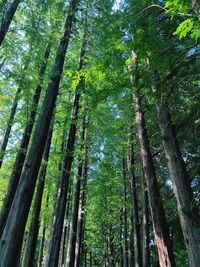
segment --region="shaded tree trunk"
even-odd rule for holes
[[[16,261],[22,241],[25,227],[34,191],[37,177],[47,136],[54,107],[58,92],[58,89],[62,72],[66,52],[70,37],[71,29],[78,3],[78,0],[72,0],[70,6],[70,10],[65,23],[64,30],[57,53],[51,76],[38,120],[29,152],[27,158],[13,202],[0,243],[0,255],[1,261],[0,266],[5,267],[12,266]]]
[[[4,39],[10,25],[14,16],[18,6],[21,1],[22,0],[14,0],[11,4],[9,8],[4,16],[4,18],[2,20],[0,28],[0,47]]]
[[[62,171],[60,183],[60,189],[57,198],[56,211],[52,229],[45,261],[45,267],[49,266],[54,267],[52,266],[57,266],[58,262],[60,245],[62,235],[62,231],[66,204],[68,188],[71,168],[73,160],[74,143],[75,143],[77,125],[78,117],[79,104],[80,94],[80,89],[82,85],[82,79],[76,89],[74,99],[71,121],[66,150]],[[81,54],[80,55],[78,71],[82,70],[83,64],[83,58],[85,51],[86,39],[85,41],[85,37],[82,44]]]
[[[178,212],[186,246],[188,251],[190,266],[193,267],[198,266],[199,262],[200,248],[200,239],[199,226],[200,220],[198,212],[197,214],[197,209],[194,203],[193,195],[188,175],[186,169],[184,161],[182,157],[174,126],[171,120],[169,110],[167,104],[159,103],[157,107],[159,118],[159,124],[163,140],[163,144],[167,161],[169,171],[172,182],[174,192],[176,199]]]
[[[74,267],[76,246],[77,229],[78,219],[78,214],[80,198],[81,181],[82,177],[82,167],[83,163],[82,158],[83,144],[85,137],[85,116],[83,119],[81,132],[80,151],[78,157],[78,163],[79,161],[77,175],[76,179],[74,195],[73,199],[72,214],[70,232],[68,246],[67,258],[66,267]]]
[[[85,217],[86,198],[87,182],[88,164],[88,153],[87,138],[87,134],[86,132],[85,141],[85,158],[83,164],[83,170],[82,189],[80,210],[79,218],[80,217],[78,224],[77,234],[76,245],[76,252],[75,263],[75,267],[80,267],[81,263],[81,259],[83,250],[84,236],[84,231],[85,223],[84,225]]]
[[[138,134],[140,146],[141,157],[143,165],[144,174],[148,190],[152,219],[155,238],[159,256],[159,259],[161,267],[175,266],[174,256],[173,255],[172,248],[169,236],[169,231],[161,198],[160,193],[159,186],[156,178],[155,167],[153,161],[152,155],[150,150],[148,137],[145,123],[144,114],[142,110],[142,101],[141,97],[138,97],[134,91],[133,95],[135,103],[134,107],[136,116],[136,122],[138,130]]]
[[[133,221],[134,233],[134,247],[135,265],[137,267],[142,267],[142,254],[140,238],[140,225],[138,211],[138,202],[136,192],[136,178],[134,172],[134,158],[133,143],[133,139],[132,126],[131,128],[131,133],[129,143],[130,148],[129,149],[129,155],[127,164],[130,177],[130,182],[131,202],[131,208],[133,212],[133,216],[134,222]]]
[[[127,184],[126,171],[126,167],[125,160],[124,149],[123,151],[123,163],[122,161],[123,167],[123,230],[124,248],[124,267],[128,267],[128,243],[127,236],[128,238],[127,231],[127,211],[126,207],[127,201],[127,187],[126,182]]]
[[[149,233],[149,218],[148,201],[148,192],[146,186],[146,184],[143,177],[143,170],[141,173],[141,179],[143,195],[143,267],[147,267],[151,266],[150,263],[150,251],[149,246],[150,242]]]
[[[124,266],[124,262],[123,251],[123,209],[121,209],[120,214],[120,237],[119,235],[120,241],[120,262],[119,266],[122,267]]]
[[[37,267],[41,267],[42,266],[43,258],[43,254],[44,244],[46,232],[46,226],[44,225],[43,227],[41,241],[40,243],[39,254]]]
[[[52,136],[53,132],[54,116],[52,119],[52,125],[50,130],[48,136],[46,143],[43,157],[44,161],[41,166],[37,188],[35,200],[33,208],[33,213],[31,219],[31,224],[29,229],[29,233],[24,256],[23,266],[26,267],[30,267],[34,266],[34,259],[35,253],[38,234],[39,228],[39,219],[42,201],[43,192],[45,183],[46,172],[48,163],[50,149]]]
[[[34,123],[41,91],[44,76],[50,51],[50,43],[49,43],[46,49],[44,60],[41,67],[39,75],[39,84],[36,88],[33,97],[31,109],[29,118],[23,134],[23,135],[19,150],[16,157],[14,165],[12,171],[10,180],[6,194],[6,195],[3,202],[2,209],[0,215],[0,237],[1,237],[9,212],[19,181],[21,174],[26,155]]]

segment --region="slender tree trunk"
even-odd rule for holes
[[[150,263],[150,252],[149,245],[150,241],[149,234],[149,218],[148,201],[148,192],[146,189],[146,184],[144,180],[143,174],[143,170],[141,173],[141,177],[143,196],[143,267],[147,267],[151,266]]]
[[[4,16],[4,18],[2,20],[0,27],[0,47],[2,43],[6,34],[14,16],[18,6],[21,1],[22,0],[14,0],[11,4],[9,8]]]
[[[67,257],[66,267],[74,267],[75,258],[75,254],[76,246],[75,248],[76,243],[77,231],[78,218],[78,214],[80,198],[81,181],[82,177],[82,167],[83,163],[82,158],[83,144],[85,137],[85,116],[83,119],[81,132],[80,151],[78,157],[78,162],[79,162],[78,166],[78,170],[76,180],[74,195],[73,202],[72,210],[71,227],[70,226],[69,244],[68,248]]]
[[[114,257],[114,253],[113,240],[112,231],[109,231],[107,235],[107,242],[108,248],[107,255],[108,259],[109,267],[113,267],[115,266]]]
[[[174,126],[172,123],[169,112],[168,105],[161,103],[157,105],[157,107],[159,118],[159,124],[161,132],[163,139],[163,144],[167,161],[169,171],[172,182],[173,188],[177,203],[177,207],[181,225],[185,241],[186,246],[188,251],[190,266],[195,267],[199,265],[200,245],[200,229],[199,225],[200,221],[194,202],[193,196],[189,179],[186,169],[184,161],[182,157]]]
[[[142,252],[140,238],[140,225],[138,211],[138,202],[136,192],[136,178],[134,172],[134,158],[133,143],[133,139],[132,126],[131,129],[131,134],[129,142],[130,147],[129,154],[128,162],[127,162],[129,174],[130,176],[130,181],[131,201],[131,208],[133,212],[133,217],[134,221],[133,225],[134,229],[134,249],[135,263],[135,267],[142,267]]]
[[[21,91],[21,86],[19,86],[16,92],[13,104],[12,106],[10,115],[8,120],[7,125],[4,136],[2,140],[1,146],[0,149],[0,168],[1,168],[3,161],[3,160],[7,146],[10,135],[11,129],[14,123],[14,119],[16,112],[18,104],[20,97],[19,98]],[[0,232],[1,234],[1,229]]]
[[[119,265],[120,267],[124,267],[124,262],[123,247],[123,209],[121,209],[120,214],[120,237],[119,235],[120,241],[120,263]]]
[[[83,171],[82,189],[82,193],[81,198],[82,200],[80,208],[80,215],[79,226],[77,232],[76,248],[76,252],[75,267],[80,267],[81,263],[81,258],[83,249],[84,237],[84,226],[85,216],[86,198],[87,182],[88,164],[88,152],[87,139],[87,135],[86,133],[85,140],[85,155]]]
[[[134,222],[133,211],[131,207],[130,210],[130,220],[129,227],[130,231],[129,236],[129,267],[135,266],[134,265]]]
[[[68,139],[62,172],[60,183],[60,190],[57,199],[55,219],[53,223],[52,231],[51,231],[49,243],[45,261],[45,267],[49,266],[50,267],[57,266],[58,262],[60,245],[62,235],[62,231],[66,204],[68,188],[71,168],[73,160],[73,154],[76,135],[76,131],[78,118],[79,103],[80,95],[79,91],[82,83],[81,80],[76,89],[73,106],[72,115],[72,119],[69,132]],[[81,51],[78,70],[79,72],[83,66],[83,58],[85,51],[86,40],[84,38]]]
[[[38,120],[29,152],[20,180],[7,221],[0,243],[0,256],[1,260],[0,267],[8,267],[13,265],[17,258],[22,241],[25,227],[34,191],[37,177],[47,136],[54,107],[58,92],[58,89],[63,68],[64,61],[67,48],[70,37],[71,29],[78,3],[78,0],[72,0],[70,6],[70,11],[65,23],[64,30],[58,50],[53,68],[51,77]]]
[[[14,165],[12,171],[10,180],[4,201],[2,207],[2,209],[0,215],[0,237],[1,237],[9,212],[19,181],[21,174],[26,155],[34,123],[36,114],[42,86],[44,76],[50,51],[50,43],[49,43],[46,49],[44,60],[41,67],[39,75],[39,84],[36,88],[33,96],[32,105],[29,118],[23,134],[23,136],[18,153],[17,154]]]
[[[127,184],[126,171],[126,167],[125,160],[124,149],[123,152],[123,230],[124,248],[124,267],[128,267],[128,243],[127,236],[128,238],[127,231],[127,211],[126,207],[127,201],[127,187],[126,182]]]
[[[46,227],[45,225],[43,226],[42,235],[41,241],[40,243],[39,254],[37,267],[41,267],[42,266],[43,258],[43,254],[44,244],[46,232]]]
[[[46,143],[46,144],[43,157],[44,161],[41,166],[38,183],[36,195],[34,204],[33,209],[33,213],[31,219],[31,225],[30,225],[28,238],[25,252],[24,256],[23,267],[30,267],[34,266],[34,259],[36,247],[39,228],[39,219],[42,201],[43,192],[45,183],[46,172],[48,163],[50,149],[52,136],[53,132],[54,116],[52,119],[52,125],[50,129]]]
[[[161,267],[168,267],[175,266],[174,256],[173,255],[172,248],[169,236],[169,231],[162,202],[160,194],[159,186],[157,182],[154,163],[153,164],[153,160],[149,145],[149,141],[145,124],[144,114],[142,110],[142,101],[141,97],[138,97],[135,92],[133,94],[135,103],[134,107],[136,116],[136,122],[138,130],[138,135],[139,139],[141,156],[143,165],[144,173],[148,190],[152,219],[154,232],[156,243],[158,249],[159,259]]]

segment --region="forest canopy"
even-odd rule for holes
[[[200,113],[200,5],[198,0],[31,0],[0,0],[0,207],[0,267],[63,267],[134,267],[176,267],[198,267],[200,263],[200,168],[199,161]]]

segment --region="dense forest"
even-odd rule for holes
[[[0,267],[82,267],[148,267],[152,266],[169,267],[200,267],[200,167],[199,163],[200,117],[200,6],[199,0],[22,0],[0,0],[0,207]]]

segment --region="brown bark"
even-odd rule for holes
[[[174,126],[171,120],[169,110],[167,104],[159,103],[161,104],[157,104],[157,108],[159,117],[159,124],[163,140],[163,144],[167,161],[169,171],[172,182],[174,192],[176,199],[178,212],[186,246],[188,251],[189,259],[191,267],[195,267],[199,265],[200,245],[199,223],[200,223],[199,215],[195,206],[189,178],[186,170],[185,163],[182,157]]]
[[[138,203],[136,191],[136,178],[134,172],[134,156],[133,143],[133,139],[132,126],[131,129],[131,133],[129,141],[129,147],[130,145],[127,165],[128,169],[130,178],[130,182],[131,202],[131,208],[133,212],[133,217],[134,221],[133,225],[134,239],[134,250],[135,266],[137,267],[141,267],[142,265],[142,254],[140,238],[140,225],[138,211]]]
[[[143,170],[141,173],[141,179],[143,195],[143,267],[147,267],[151,266],[150,263],[150,250],[149,246],[150,242],[149,231],[149,217],[148,200],[148,192],[146,186],[146,184],[143,177]]]
[[[59,85],[63,68],[65,56],[70,37],[71,29],[78,3],[78,0],[72,0],[70,7],[70,11],[65,23],[64,30],[57,53],[54,65],[52,71],[52,75],[50,79],[46,93],[33,137],[28,156],[20,180],[7,221],[0,243],[0,256],[1,260],[0,267],[7,267],[12,266],[14,262],[16,262],[21,245],[25,227],[34,191],[37,177],[48,132],[58,92]]]
[[[169,231],[164,210],[159,188],[156,177],[155,168],[153,161],[152,155],[150,149],[148,137],[145,123],[144,114],[142,110],[142,101],[141,97],[138,97],[134,91],[133,95],[135,103],[134,107],[136,116],[136,122],[138,130],[138,134],[140,146],[141,157],[143,166],[144,174],[148,190],[149,199],[153,225],[154,233],[155,238],[159,256],[159,260],[161,267],[168,267],[175,266],[174,256],[173,255],[171,243],[169,236]]]

